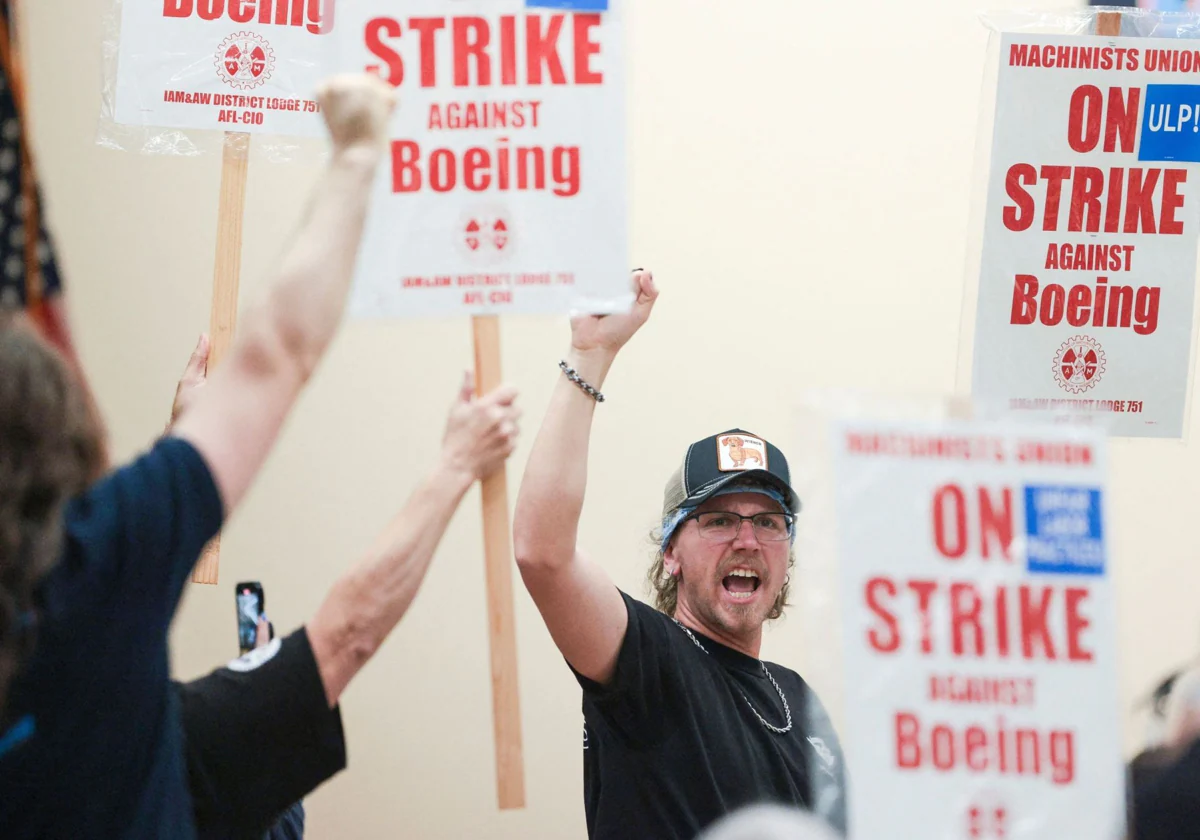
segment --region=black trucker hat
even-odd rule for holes
[[[664,494],[663,517],[681,507],[693,507],[702,503],[719,490],[733,483],[762,483],[777,489],[782,496],[788,509],[794,513],[800,511],[800,500],[790,483],[790,473],[787,460],[779,449],[765,439],[741,429],[732,429],[693,443],[688,447],[681,465],[668,482]]]

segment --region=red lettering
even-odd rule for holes
[[[574,84],[602,84],[604,74],[591,70],[591,57],[600,52],[600,44],[592,39],[592,30],[601,24],[601,17],[597,14],[574,14],[573,18],[574,28]]]
[[[1039,642],[1044,657],[1050,661],[1056,658],[1054,646],[1047,627],[1047,617],[1054,589],[1042,586],[1040,596],[1035,604],[1033,600],[1033,588],[1024,584],[1020,588],[1020,602],[1023,655],[1028,659],[1035,658],[1034,647]]]
[[[1124,99],[1121,87],[1110,87],[1104,146],[1104,152],[1112,152],[1116,150],[1116,142],[1119,134],[1120,142],[1120,151],[1127,154],[1134,152],[1140,99],[1140,88],[1130,88],[1128,103]]]
[[[896,651],[900,644],[900,634],[896,617],[880,602],[878,593],[881,589],[888,597],[894,598],[897,593],[895,584],[887,578],[877,577],[867,582],[865,589],[865,599],[868,607],[884,624],[884,631],[887,635],[883,635],[879,628],[872,628],[868,633],[868,639],[872,647],[879,652],[888,653]]]
[[[393,178],[393,193],[416,192],[422,187],[422,178],[421,171],[417,165],[420,154],[419,144],[412,141],[393,141],[391,146],[392,154]]]
[[[1160,224],[1159,231],[1163,234],[1183,234],[1183,222],[1176,219],[1175,212],[1183,206],[1183,196],[1179,194],[1179,185],[1185,182],[1187,177],[1187,171],[1182,169],[1167,169],[1164,174]]]
[[[1074,91],[1071,98],[1068,120],[1068,142],[1072,150],[1081,153],[1091,152],[1100,141],[1103,98],[1099,88],[1092,85],[1082,85]]]
[[[898,767],[905,769],[912,769],[921,766],[921,750],[917,739],[919,731],[919,722],[914,714],[902,712],[895,715],[896,742],[896,763]]]
[[[517,81],[516,60],[516,17],[511,15],[506,15],[501,17],[501,84],[506,85],[515,85]]]
[[[956,583],[951,586],[950,594],[951,606],[951,619],[953,635],[953,648],[955,655],[963,655],[965,648],[963,638],[965,629],[972,630],[974,655],[982,657],[985,649],[983,629],[980,622],[980,613],[982,609],[982,601],[973,584],[967,583]]]
[[[221,17],[224,12],[224,0],[197,0],[196,7],[197,15],[204,20],[215,20]]]
[[[1152,234],[1156,232],[1154,210],[1152,202],[1153,194],[1161,170],[1155,168],[1144,170],[1140,168],[1131,168],[1129,172],[1129,186],[1123,232],[1128,234],[1141,232]]]
[[[1004,206],[1002,216],[1006,228],[1018,232],[1026,230],[1032,225],[1035,208],[1035,202],[1023,186],[1036,184],[1038,179],[1036,170],[1031,164],[1014,164],[1008,171],[1006,178],[1006,191],[1009,198],[1015,202],[1015,206]]]
[[[921,640],[921,648],[923,653],[929,654],[933,651],[932,634],[932,619],[930,611],[932,596],[938,587],[937,582],[928,580],[909,580],[908,587],[918,596],[918,609],[920,613],[922,635]]]
[[[1082,326],[1089,320],[1090,314],[1091,291],[1085,286],[1073,286],[1069,292],[1067,301],[1066,316],[1068,323],[1072,326]]]
[[[1043,165],[1040,172],[1041,178],[1046,181],[1046,201],[1043,224],[1045,231],[1057,230],[1063,180],[1071,177],[1071,166],[1057,166]]]
[[[1079,604],[1086,600],[1090,594],[1087,589],[1070,587],[1066,589],[1067,637],[1068,659],[1072,661],[1093,661],[1093,653],[1082,646],[1080,636],[1090,625],[1091,621],[1079,613]]]
[[[980,511],[980,521],[982,540],[982,557],[986,559],[990,558],[993,539],[998,542],[1001,554],[1005,559],[1011,561],[1010,551],[1013,525],[1011,488],[1002,488],[999,511],[994,505],[993,501],[986,488],[980,487],[978,491]]]
[[[239,23],[246,23],[253,19],[255,9],[254,4],[255,0],[229,0],[229,16],[232,21]],[[245,6],[248,1],[249,7]]]
[[[166,17],[177,17],[181,18],[191,16],[193,8],[193,0],[164,0],[164,8],[163,15]]]
[[[1033,323],[1037,314],[1037,305],[1035,299],[1039,286],[1036,276],[1020,274],[1015,279],[1012,306],[1010,317],[1010,323],[1016,325],[1028,325]]]
[[[967,547],[967,531],[964,493],[955,485],[944,485],[935,492],[933,503],[933,521],[935,545],[942,555],[951,559],[957,559],[963,556]],[[950,514],[954,524],[953,542],[947,532],[945,507],[948,501],[953,508]]]
[[[1042,293],[1039,318],[1044,325],[1051,326],[1058,324],[1063,316],[1065,305],[1065,290],[1063,286],[1056,284],[1047,284]]]
[[[491,182],[490,168],[491,164],[490,154],[484,149],[476,147],[467,150],[465,157],[463,170],[464,183],[467,189],[474,191],[482,191],[488,188]],[[478,175],[479,169],[483,171],[482,175]]]
[[[481,86],[491,85],[491,64],[486,48],[490,41],[490,29],[486,19],[478,17],[460,17],[453,20],[454,56],[454,84],[461,87],[470,85],[469,59],[473,57],[475,61],[477,83]]]
[[[1101,204],[1100,197],[1104,188],[1104,176],[1102,170],[1094,167],[1077,167],[1072,182],[1072,196],[1067,230],[1075,232],[1083,231],[1086,217],[1086,231],[1091,232],[1099,232],[1101,217]]]
[[[527,59],[527,74],[529,84],[542,84],[543,63],[550,74],[550,83],[559,85],[566,84],[566,76],[557,49],[557,43],[564,19],[564,15],[552,15],[546,32],[541,32],[541,15],[530,15],[526,17]]]
[[[429,163],[429,180],[431,188],[438,192],[447,192],[453,189],[457,181],[457,159],[453,151],[443,148],[438,148],[431,153]]]
[[[442,17],[430,17],[428,18],[411,18],[408,23],[411,30],[419,31],[420,39],[421,71],[421,87],[436,87],[436,33],[446,27],[446,19]]]
[[[396,38],[401,37],[401,26],[397,20],[390,18],[374,18],[366,24],[364,35],[367,50],[382,61],[387,70],[386,75],[380,75],[380,65],[368,65],[365,71],[378,75],[391,85],[398,86],[403,82],[404,74],[403,60],[399,53],[383,42],[383,37]]]

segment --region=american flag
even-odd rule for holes
[[[63,288],[51,239],[46,227],[26,125],[23,77],[11,0],[0,0],[0,307],[24,310],[48,340],[57,346],[77,368],[78,362],[70,337],[63,300]]]

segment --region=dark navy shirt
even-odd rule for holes
[[[223,516],[221,501],[208,467],[189,442],[167,437],[131,464],[111,473],[69,504],[65,512],[65,539],[60,561],[39,584],[36,595],[39,616],[36,649],[12,685],[0,723],[0,837],[10,840],[29,838],[193,838],[194,828],[183,753],[178,699],[169,682],[168,631],[186,581],[205,544],[219,531]]]

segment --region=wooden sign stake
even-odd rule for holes
[[[218,213],[216,253],[210,319],[210,354],[207,368],[211,372],[229,348],[236,326],[242,247],[243,223],[250,134],[229,131],[225,137]],[[214,585],[218,583],[220,539],[219,533],[205,549],[192,574],[192,582]]]
[[[512,582],[512,561],[506,470],[502,467],[482,482],[482,497],[493,710],[498,800],[501,810],[524,808],[525,794]],[[498,316],[475,316],[473,320],[476,390],[480,397],[500,385],[501,375]]]

